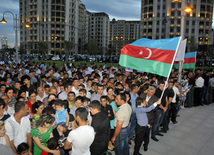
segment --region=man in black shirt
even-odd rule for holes
[[[95,100],[89,104],[90,111],[93,117],[91,125],[94,129],[95,133],[95,137],[94,141],[90,147],[91,155],[100,155],[107,151],[108,147],[109,138],[110,130],[110,122],[108,116],[103,112],[101,112],[101,105],[99,101]]]
[[[208,102],[208,88],[210,75],[213,73],[209,70],[207,72],[206,70],[206,74],[205,72],[203,76],[204,81],[204,85],[203,92],[202,96],[203,104],[206,104],[207,106]]]
[[[161,102],[162,106],[167,108],[166,112],[164,113],[163,120],[162,124],[163,126],[162,132],[165,133],[166,133],[169,128],[168,127],[168,116],[171,105],[170,104],[172,101],[174,94],[174,93],[173,89],[172,89],[174,85],[173,82],[170,81],[168,84],[168,88],[165,89]]]
[[[190,90],[188,91],[187,96],[187,105],[188,107],[192,107],[194,103],[194,91],[195,81],[194,76],[192,72],[191,71],[188,75],[189,81]]]
[[[165,111],[166,113],[167,108],[165,107],[162,106],[164,105],[160,104],[158,108],[155,112],[154,118],[154,122],[152,127],[151,138],[152,139],[155,141],[159,141],[156,137],[155,135],[163,136],[163,135],[159,133],[159,129],[160,125],[162,122]],[[158,98],[160,99],[161,96],[164,89],[165,84],[164,83],[163,81],[159,81],[159,84],[157,89],[156,90],[154,95]],[[160,102],[162,103],[162,101]]]

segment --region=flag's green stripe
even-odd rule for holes
[[[188,69],[195,68],[195,63],[187,63],[185,64],[184,62],[182,70],[183,69]],[[174,64],[174,68],[178,69],[179,64]]]
[[[188,64],[183,64],[183,69],[186,69],[195,68],[195,63],[186,63]]]
[[[122,66],[134,69],[141,71],[147,72],[160,75],[166,77],[167,77],[170,70],[171,64],[159,62],[157,61],[143,59],[131,57],[131,56],[124,55],[120,55],[120,59],[119,64]]]

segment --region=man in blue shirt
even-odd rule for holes
[[[130,124],[129,137],[132,138],[133,138],[134,134],[134,130],[136,125],[136,99],[138,96],[137,92],[139,91],[139,88],[137,84],[132,84],[131,86],[131,90],[130,94],[131,96],[131,100],[130,100],[133,113],[132,114]]]

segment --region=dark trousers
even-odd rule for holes
[[[145,133],[144,140],[143,138],[144,146],[144,147],[148,147],[149,142],[150,138],[150,132],[151,128],[147,127]]]
[[[210,105],[213,101],[214,89],[214,87],[210,87],[209,90],[209,96],[208,94],[209,98],[209,103]]]
[[[155,113],[154,120],[154,122],[152,126],[152,130],[151,137],[155,137],[156,134],[159,133],[159,128],[161,123],[162,123],[164,111],[162,109],[158,109]]]
[[[196,88],[192,87],[187,94],[187,102],[186,106],[188,107],[192,107],[194,104],[194,89]]]
[[[102,142],[104,143],[93,143],[90,147],[90,149],[91,155],[99,155],[103,154],[104,155],[107,150],[108,150],[108,143],[106,142]]]
[[[135,138],[134,154],[134,155],[138,155],[139,153],[139,152],[141,146],[146,133],[146,130],[147,126],[141,126],[137,124],[135,130],[136,135]]]
[[[168,105],[167,111],[164,113],[162,125],[163,125],[163,131],[166,132],[167,132],[168,129],[169,131],[168,122],[169,124],[168,120],[168,117],[169,111],[171,107],[171,105]]]
[[[196,87],[194,93],[194,97],[195,101],[194,99],[195,103],[194,101],[194,106],[198,106],[203,105],[202,102],[202,98],[203,88],[200,88]]]
[[[170,117],[172,122],[176,122],[176,115],[177,103],[171,103],[171,109],[169,111],[169,116],[168,114],[169,118],[168,116],[168,122],[170,122]]]

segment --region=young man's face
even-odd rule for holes
[[[102,106],[106,106],[107,102],[107,100],[103,98],[102,97],[101,102]]]
[[[25,83],[23,84],[29,84],[30,82],[30,80],[26,79],[25,78],[23,82]]]
[[[13,94],[13,90],[9,90],[7,93],[7,96],[10,98],[12,98]]]
[[[68,96],[68,100],[71,101],[75,100],[75,95],[73,94],[69,94]]]

